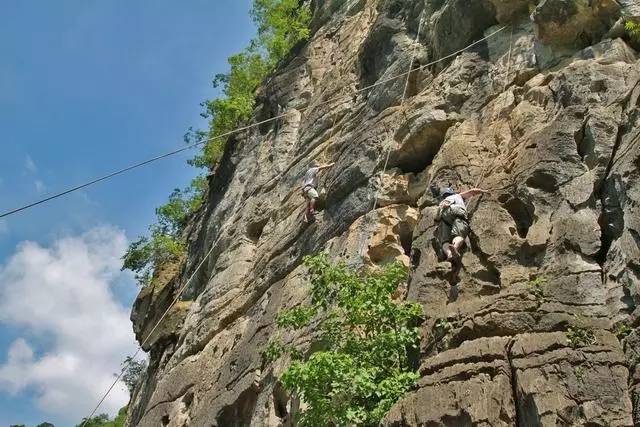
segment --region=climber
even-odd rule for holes
[[[317,181],[317,174],[322,171],[327,169],[334,165],[334,163],[318,165],[315,161],[307,171],[304,176],[302,187],[302,191],[303,195],[307,201],[304,216],[304,222],[313,222],[315,219],[315,207],[316,201],[319,196],[317,189],[316,191]]]
[[[477,195],[487,193],[487,191],[477,188],[471,189],[457,194],[450,186],[442,190],[440,194],[441,201],[439,205],[435,220],[440,222],[439,238],[441,246],[447,261],[453,263],[459,261],[460,256],[460,252],[468,235],[470,230],[465,201]]]

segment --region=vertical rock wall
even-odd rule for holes
[[[314,1],[313,39],[297,48],[260,90],[253,121],[265,120],[283,108],[287,116],[236,135],[229,143],[220,167],[212,178],[207,202],[190,224],[188,259],[159,271],[153,286],[141,292],[131,316],[141,341],[206,254],[211,251],[181,299],[149,341],[150,367],[130,406],[129,426],[201,426],[290,425],[291,402],[276,380],[287,362],[265,363],[261,354],[274,331],[274,315],[305,300],[308,286],[301,262],[304,255],[324,250],[355,265],[377,266],[398,259],[413,269],[405,296],[424,305],[419,387],[400,401],[384,420],[387,425],[521,425],[575,425],[630,426],[640,421],[640,373],[634,369],[640,354],[637,307],[640,272],[639,96],[640,66],[637,53],[621,37],[619,16],[637,14],[636,3],[604,0],[386,0]],[[430,183],[449,184],[462,189],[480,185],[491,193],[470,203],[473,230],[460,274],[452,278],[448,263],[439,263],[432,248],[436,201],[425,191]],[[299,179],[313,160],[337,162],[320,181],[326,192],[326,205],[314,225],[303,225]],[[416,66],[443,58],[504,27],[502,31],[460,54],[411,73],[408,79],[385,80],[407,71],[414,51]],[[306,345],[313,341],[313,331],[286,339]],[[567,331],[586,331],[589,339],[567,341]],[[378,188],[380,197],[375,211],[370,210]],[[390,153],[388,170],[382,174],[387,149]],[[368,91],[358,90],[386,80]],[[416,44],[420,20],[424,22]]]

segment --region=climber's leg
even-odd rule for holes
[[[460,241],[464,242],[465,241],[458,236],[456,236],[453,240],[451,246],[452,260],[456,260],[460,258],[460,250],[461,248]]]
[[[314,215],[315,213],[315,208],[316,200],[318,199],[319,195],[315,188],[311,187],[307,190],[307,194],[309,202],[309,204],[308,202],[309,207],[308,211],[310,215]]]
[[[459,258],[462,249],[464,244],[465,240],[469,233],[469,227],[467,222],[461,219],[457,219],[454,223],[452,227],[452,235],[454,236],[452,242],[452,251],[455,258]]]
[[[305,223],[309,222],[310,214],[310,202],[308,199],[305,205],[304,216],[304,221]]]
[[[456,236],[453,240],[453,250],[459,253],[464,243],[464,238],[460,237],[461,236]]]
[[[453,246],[450,243],[446,242],[442,245],[442,250],[446,258],[446,261],[452,262],[454,258],[454,255],[452,249]]]
[[[450,259],[452,255],[450,249],[452,237],[451,232],[451,226],[444,221],[440,221],[437,227],[434,231],[434,242],[433,247],[436,252],[439,261],[445,261]]]
[[[315,211],[315,205],[316,201],[319,196],[316,190],[312,187],[308,185],[303,191],[306,200],[307,200],[304,217],[304,222],[311,222],[316,218],[314,217]]]

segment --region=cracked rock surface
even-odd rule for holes
[[[388,414],[383,424],[397,426],[631,426],[640,424],[640,308],[640,65],[637,52],[612,30],[621,16],[637,14],[636,2],[600,0],[509,1],[505,0],[317,0],[310,3],[314,14],[312,39],[297,48],[259,90],[253,122],[272,117],[280,104],[288,116],[236,135],[229,142],[220,166],[211,179],[206,202],[188,226],[189,251],[185,261],[159,270],[153,286],[142,291],[131,314],[135,332],[141,342],[207,253],[211,252],[177,304],[146,344],[151,366],[131,401],[128,426],[290,426],[296,406],[277,381],[287,361],[265,363],[261,355],[274,331],[277,312],[299,304],[308,298],[308,283],[301,263],[303,256],[324,250],[336,259],[373,268],[395,259],[412,268],[404,296],[423,305],[425,313],[419,362],[421,381]],[[472,230],[457,278],[450,274],[450,265],[439,261],[433,248],[436,203],[427,188],[433,183],[461,190],[478,186],[490,192],[469,202]],[[312,160],[337,162],[321,179],[325,206],[313,225],[302,224],[303,201],[298,182]],[[414,51],[416,67],[444,57],[504,27],[502,31],[460,54],[410,73],[407,79],[386,80],[407,71]],[[305,345],[313,344],[313,330],[286,339]],[[382,83],[363,93],[357,90],[376,83]]]

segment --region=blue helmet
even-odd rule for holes
[[[448,196],[456,194],[454,190],[450,187],[445,187],[441,192],[441,197],[444,198]]]

